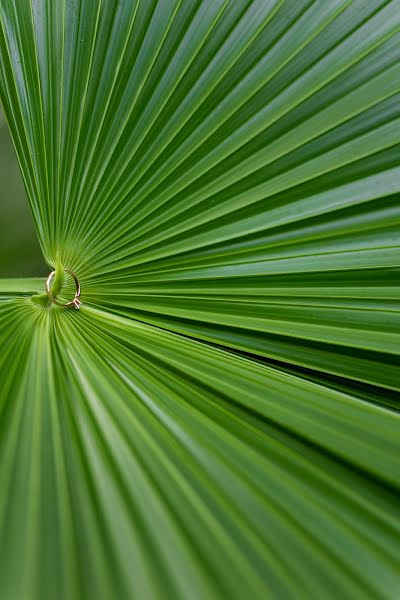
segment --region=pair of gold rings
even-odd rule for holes
[[[65,303],[61,302],[51,294],[50,287],[51,283],[56,271],[54,270],[50,273],[46,281],[46,292],[49,299],[52,303],[65,308],[71,307],[72,308],[79,309],[82,304],[80,297],[81,292],[80,283],[76,275],[71,271],[67,269],[63,270],[71,275],[74,280],[76,288],[74,299],[70,301]]]

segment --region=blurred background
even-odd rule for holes
[[[43,258],[37,238],[33,220],[28,203],[14,148],[3,113],[0,106],[0,277],[43,276],[47,274],[47,268]]]

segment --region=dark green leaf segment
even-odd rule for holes
[[[0,98],[15,147],[44,259],[53,271],[52,295],[70,299],[67,269],[78,275],[84,304],[79,312],[49,303],[42,279],[0,279],[0,593],[2,600],[354,600],[398,600],[400,585],[400,420],[398,399],[400,387],[400,0],[0,0]]]

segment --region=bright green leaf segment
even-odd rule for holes
[[[0,0],[0,98],[15,146],[40,244],[49,269],[57,268],[55,292],[68,296],[73,288],[59,265],[76,273],[81,283],[83,307],[77,312],[30,299],[44,293],[44,279],[0,280],[0,596],[2,600],[159,600],[370,599],[398,600],[400,587],[400,420],[398,399],[400,377],[400,0]]]

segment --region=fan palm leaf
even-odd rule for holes
[[[50,304],[41,278],[0,280],[0,565],[2,596],[6,600],[105,598],[397,598],[400,584],[399,438],[400,1],[373,0],[168,0],[93,2],[88,0],[0,0],[0,95],[29,199],[41,249],[48,266],[76,273],[81,284],[83,306],[79,312]],[[67,271],[61,294],[69,299],[74,289]]]

